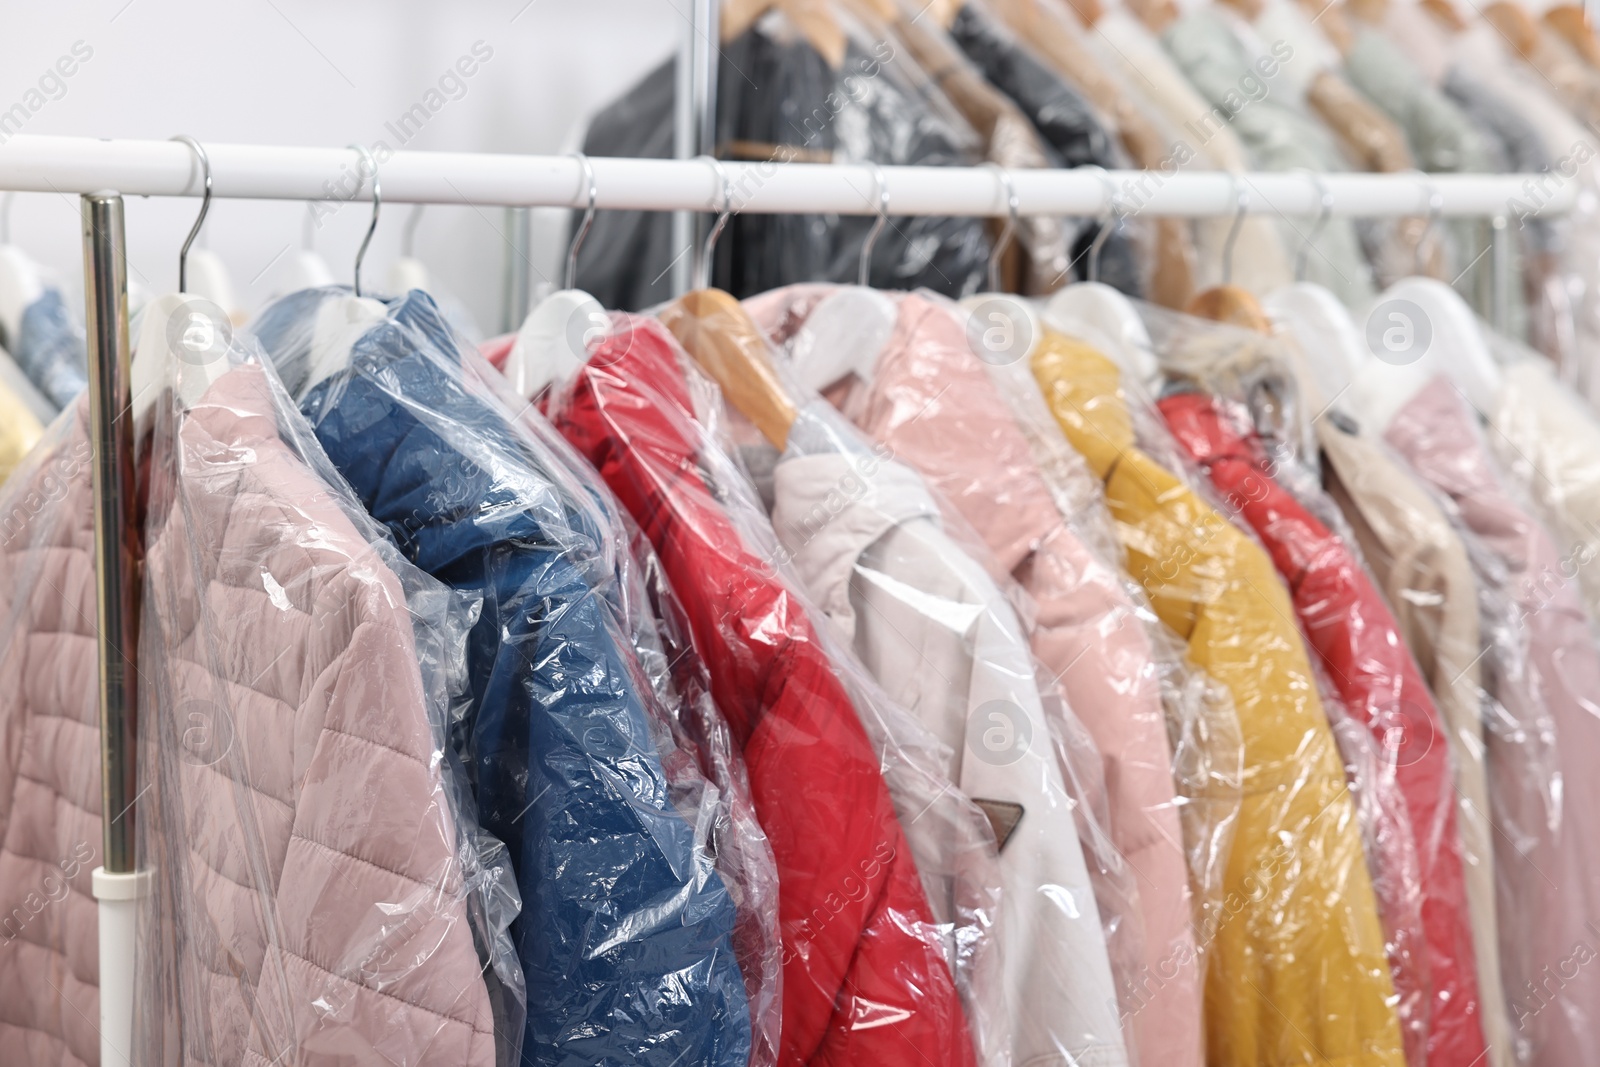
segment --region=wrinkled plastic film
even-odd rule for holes
[[[746,768],[728,724],[714,703],[706,667],[692,641],[684,611],[654,549],[637,524],[564,437],[527,402],[518,399],[507,381],[473,354],[462,353],[466,374],[519,420],[519,428],[562,463],[552,474],[565,479],[573,496],[591,500],[603,526],[615,540],[611,550],[619,563],[614,603],[639,661],[640,684],[649,687],[656,699],[646,705],[659,732],[655,741],[674,791],[674,804],[695,825],[696,840],[714,859],[739,911],[733,944],[750,1003],[752,1030],[751,1067],[776,1062],[781,1018],[781,945],[779,936],[777,875],[771,848],[755,810]]]
[[[784,1048],[898,1056],[906,1040],[943,1063],[1009,1063],[999,1023],[993,944],[997,887],[993,835],[983,814],[949,785],[939,743],[885,701],[851,658],[809,620],[819,619],[775,566],[781,555],[764,514],[697,418],[710,416],[714,388],[685,374],[682,354],[662,326],[649,320],[619,316],[584,370],[544,400],[554,423],[596,467],[651,539],[685,606],[715,694],[746,754],[757,811],[773,842],[779,870],[784,956]],[[891,1010],[882,1027],[858,1028],[851,1022],[861,1011]]]
[[[1105,832],[1105,773],[1091,740],[1032,657],[1024,623],[1037,609],[933,488],[905,465],[894,441],[868,441],[801,384],[793,369],[779,362],[775,365],[799,411],[781,454],[765,441],[758,445],[732,404],[726,404],[728,442],[748,464],[767,470],[773,527],[793,571],[880,685],[942,742],[950,754],[945,773],[989,815],[999,841],[1006,889],[1000,925],[1014,1047],[1019,1063],[1037,1056],[1124,1055],[1106,943],[1133,971],[1141,956],[1137,892],[1130,871]],[[738,331],[746,312],[732,305],[692,311],[687,303],[663,310],[663,319],[696,352]],[[758,360],[773,359],[760,338],[751,338]],[[1080,959],[1069,973],[1062,964],[1062,951]]]
[[[986,81],[953,40],[928,20],[902,15],[893,22],[893,34],[934,78],[931,84],[946,96],[983,139],[985,161],[1006,170],[1051,167],[1057,160],[1019,106]],[[1075,221],[1045,216],[1029,216],[1015,222],[1015,244],[1008,248],[999,265],[1006,289],[1031,293],[1048,293],[1059,287],[1071,271],[1069,245],[1080,227]],[[857,13],[876,36],[891,39],[888,30],[879,30],[869,4]],[[990,222],[991,237],[997,239],[1011,221],[999,218]]]
[[[888,36],[876,37],[845,11],[834,11],[847,39],[843,62],[835,69],[781,11],[774,8],[736,39],[722,44],[716,155],[762,165],[757,172],[792,162],[946,166],[976,165],[981,155],[980,140],[902,44]],[[862,246],[876,222],[871,216],[735,215],[718,244],[712,279],[740,297],[798,281],[817,279],[856,280]],[[597,216],[580,258],[577,285],[609,308],[640,309],[672,297],[669,265],[683,250],[672,246],[670,217],[660,213],[606,211]],[[975,291],[985,279],[990,250],[983,219],[922,217],[897,219],[872,248],[871,281],[885,288],[933,287],[957,295]],[[596,116],[585,137],[585,153],[666,159],[672,155],[674,59],[648,74],[631,92]],[[876,203],[872,189],[862,189],[864,201]],[[749,192],[735,188],[735,202]]]
[[[1095,880],[1126,1029],[1142,1060],[1192,1062],[1201,1057],[1201,967],[1193,933],[1197,920],[1188,860],[1200,860],[1193,883],[1202,895],[1220,895],[1220,864],[1207,864],[1225,844],[1238,803],[1237,723],[1192,723],[1190,714],[1231,715],[1226,703],[1197,703],[1176,657],[1157,662],[1148,627],[1160,628],[1142,595],[1116,568],[1120,557],[1098,483],[1039,408],[1012,409],[1038,390],[1009,367],[979,360],[967,331],[968,313],[929,294],[888,295],[889,330],[861,320],[845,344],[870,337],[827,395],[856,426],[917,470],[942,494],[950,531],[971,530],[960,539],[1003,582],[1014,582],[1023,595],[1019,619],[1042,666],[1057,758],[1072,791],[1097,818],[1083,834],[1099,869]],[[842,314],[827,298],[860,304],[861,296],[820,286],[799,286],[751,300],[747,305],[783,348],[795,373],[818,383],[841,368],[832,320]],[[1234,802],[1208,808],[1189,839],[1176,791],[1169,724],[1180,741],[1192,786],[1214,773],[1233,784]],[[1140,952],[1121,916],[1132,907],[1144,931]],[[1232,752],[1197,751],[1195,742],[1232,737]],[[1137,880],[1133,897],[1119,886],[1125,873]],[[1081,752],[1100,764],[1086,770]]]
[[[1519,392],[1524,373],[1538,367],[1507,366],[1496,424],[1487,432],[1447,379],[1435,379],[1414,396],[1387,430],[1387,439],[1435,490],[1473,548],[1487,636],[1483,684],[1496,699],[1487,703],[1491,795],[1498,834],[1496,865],[1500,898],[1502,960],[1513,1034],[1526,1063],[1557,1063],[1580,1057],[1596,1035],[1594,979],[1562,962],[1591,942],[1600,916],[1600,894],[1595,888],[1599,865],[1586,844],[1600,829],[1600,797],[1586,759],[1600,742],[1593,696],[1600,688],[1600,644],[1582,600],[1581,574],[1594,558],[1587,543],[1563,543],[1552,525],[1541,523],[1535,497],[1555,493],[1531,472],[1549,438],[1533,434],[1518,443],[1503,436],[1502,426],[1523,431],[1558,425],[1562,402],[1575,406],[1572,395],[1557,391],[1539,400]],[[1508,468],[1495,457],[1492,441],[1515,458]],[[1535,402],[1545,405],[1535,412],[1520,406]]]
[[[611,525],[602,494],[579,472],[568,451],[548,448],[533,411],[509,412],[486,387],[487,365],[462,353],[429,297],[416,291],[388,305],[360,306],[338,289],[298,293],[269,308],[255,326],[299,392],[318,439],[364,503],[417,566],[483,597],[484,609],[466,644],[472,698],[455,731],[485,826],[506,840],[525,906],[511,929],[528,982],[525,1057],[579,1055],[663,1064],[686,1058],[729,1067],[748,1062],[757,1031],[736,949],[745,916],[760,917],[762,882],[732,890],[710,851],[711,835],[735,825],[722,811],[679,807],[733,803],[700,780],[699,754],[664,747],[674,712],[655,706],[658,690],[641,665],[634,634],[643,614],[641,578],[630,578],[627,531]],[[349,365],[316,382],[316,368],[328,369],[326,334],[348,316]]]
[[[9,354],[0,349],[0,486],[4,483],[44,435],[45,427],[55,418],[56,410],[31,383]]]
[[[48,1062],[95,1062],[99,1051],[97,909],[90,873],[103,863],[93,510],[87,397],[83,397],[58,417],[0,491],[0,775],[0,821],[8,829],[0,850],[0,950],[8,960],[0,970],[0,1029],[17,1052]]]
[[[464,640],[478,607],[411,568],[336,476],[270,371],[243,346],[220,341],[197,362],[171,358],[177,374],[150,427],[145,589],[141,633],[141,865],[153,878],[139,924],[135,1046],[151,1062],[231,1063],[253,1058],[355,1055],[401,1064],[514,1062],[519,1052],[525,992],[507,930],[521,903],[501,843],[479,829],[471,796],[446,742],[452,706],[465,688]]]
[[[970,0],[956,8],[948,32],[989,81],[1018,105],[1063,167],[1097,166],[1107,169],[1123,169],[1128,165],[1127,156],[1112,136],[1106,122],[1076,88],[1054,72],[980,0]],[[1087,258],[1097,236],[1107,227],[1111,228],[1098,255],[1099,279],[1131,295],[1142,295],[1151,242],[1150,224],[1144,219],[1120,217],[1113,221],[1075,220],[1071,241],[1070,260],[1075,278],[1087,278]],[[901,7],[915,14],[919,5],[906,3]]]
[[[1144,585],[1160,618],[1186,642],[1190,658],[1230,690],[1244,743],[1244,796],[1222,904],[1200,938],[1210,951],[1206,999],[1208,1056],[1230,1063],[1259,1054],[1285,1059],[1363,1055],[1398,1064],[1404,1055],[1383,931],[1356,814],[1338,748],[1294,616],[1292,604],[1265,552],[1176,473],[1186,468],[1157,461],[1177,448],[1144,404],[1122,367],[1088,343],[1048,331],[1030,364],[1062,431],[1106,485],[1107,501],[1128,555],[1130,573]],[[1263,999],[1250,988],[1298,988],[1298,995]]]
[[[1144,314],[1158,350],[1167,357],[1172,390],[1160,403],[1171,428],[1234,506],[1241,520],[1258,533],[1290,588],[1296,612],[1324,687],[1324,704],[1339,738],[1367,845],[1410,1058],[1476,1058],[1488,1047],[1480,1022],[1482,1008],[1454,796],[1455,781],[1446,747],[1433,744],[1445,729],[1442,718],[1379,588],[1369,576],[1356,539],[1317,480],[1315,447],[1281,341],[1148,308]]]

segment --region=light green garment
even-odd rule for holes
[[[1243,143],[1257,169],[1268,171],[1310,170],[1316,173],[1348,170],[1331,135],[1296,96],[1282,68],[1301,60],[1283,41],[1261,42],[1273,56],[1257,56],[1221,13],[1209,8],[1191,11],[1173,22],[1161,36],[1167,51],[1212,110],[1189,125],[1193,128],[1227,122]],[[1372,273],[1353,227],[1347,219],[1331,219],[1322,228],[1307,259],[1306,280],[1326,286],[1350,307],[1365,307],[1375,295]],[[1315,218],[1283,218],[1284,245],[1297,250],[1315,228]],[[1273,77],[1264,76],[1266,70],[1277,70]]]
[[[1491,147],[1459,105],[1427,81],[1411,58],[1388,37],[1371,29],[1357,29],[1352,46],[1344,59],[1344,72],[1353,85],[1402,128],[1419,167],[1429,173],[1488,173],[1492,168]],[[1451,261],[1447,276],[1455,279],[1454,288],[1486,319],[1493,313],[1489,258],[1479,256],[1489,242],[1489,229],[1483,220],[1463,219],[1448,223]],[[1515,303],[1523,304],[1520,274],[1510,289]],[[1525,318],[1525,307],[1512,310],[1517,322]]]

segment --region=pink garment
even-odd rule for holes
[[[465,848],[441,776],[440,749],[419,664],[411,615],[400,582],[336,493],[282,440],[270,382],[258,364],[228,370],[178,422],[178,435],[156,434],[140,654],[143,764],[142,839],[159,883],[141,930],[141,1003],[136,1041],[155,1062],[256,1067],[278,1064],[495,1065],[496,1051],[490,1002],[470,927],[459,850]]]
[[[83,395],[16,472],[0,496],[0,1062],[39,1067],[92,1067],[99,1063],[97,906],[91,891],[91,871],[102,862],[101,787],[97,697],[96,613],[87,400]]]
[[[869,384],[855,380],[834,402],[852,422],[921,473],[988,545],[1002,578],[1014,577],[1035,603],[1030,638],[1035,655],[1057,678],[1069,706],[1087,727],[1102,755],[1114,843],[1135,873],[1144,934],[1142,956],[1121,974],[1120,1000],[1139,1062],[1156,1067],[1199,1067],[1203,1060],[1201,979],[1192,928],[1191,896],[1158,676],[1152,668],[1152,652],[1116,572],[1094,556],[1066,525],[1012,411],[967,342],[964,324],[947,308],[917,294],[901,295],[893,336],[880,352]],[[768,334],[790,333],[829,290],[798,285],[745,302]]]
[[[1446,378],[1435,378],[1397,414],[1385,436],[1424,479],[1453,500],[1458,517],[1505,564],[1528,640],[1527,674],[1533,697],[1554,720],[1562,796],[1558,824],[1552,827],[1538,796],[1544,792],[1544,770],[1528,767],[1520,746],[1498,731],[1486,731],[1496,821],[1504,835],[1509,825],[1543,827],[1546,831],[1511,848],[1496,847],[1502,966],[1516,1041],[1531,1051],[1533,1067],[1568,1067],[1599,1062],[1596,1041],[1600,1029],[1600,811],[1600,655],[1573,576],[1578,563],[1563,557],[1551,535],[1508,493],[1469,408]]]

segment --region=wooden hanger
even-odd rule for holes
[[[1101,0],[1064,0],[1064,6],[1070,9],[1085,28],[1093,28],[1103,15],[1105,9]],[[1062,6],[1060,0],[1056,0],[1056,7]],[[1034,0],[1042,6],[1044,0]]]
[[[1484,7],[1483,14],[1512,45],[1523,58],[1528,59],[1535,55],[1540,35],[1540,30],[1537,22],[1525,7],[1507,0],[1499,0]]]
[[[1555,31],[1573,48],[1590,68],[1600,68],[1600,39],[1596,35],[1584,9],[1576,5],[1564,4],[1550,8],[1543,16],[1544,23]]]
[[[1194,295],[1185,310],[1189,314],[1266,333],[1271,333],[1271,321],[1258,299],[1248,291],[1231,283],[1234,246],[1250,204],[1248,193],[1234,177],[1234,185],[1237,201],[1237,210],[1224,245],[1223,284]]]
[[[1071,14],[1058,3],[1048,7],[1040,0],[990,0],[989,6],[1018,37],[1028,42],[1056,73],[1078,88],[1110,121],[1111,127],[1135,166],[1155,170],[1166,164],[1171,147],[1144,111],[1112,77],[1086,42],[1084,29],[1076,25]],[[1157,304],[1178,309],[1185,305],[1194,292],[1194,238],[1186,220],[1163,217],[1155,220],[1154,265],[1146,296]]]
[[[1185,310],[1188,314],[1267,334],[1271,334],[1271,321],[1256,297],[1240,287],[1231,285],[1220,285],[1196,295]]]
[[[1224,5],[1231,9],[1248,22],[1252,23],[1261,15],[1265,8],[1265,0],[1220,0]]]
[[[1468,30],[1468,25],[1462,14],[1450,0],[1419,0],[1419,5],[1451,33],[1460,33]]]
[[[714,171],[721,190],[719,215],[707,238],[696,267],[696,289],[663,308],[658,317],[696,363],[719,386],[725,398],[758,428],[764,437],[780,450],[786,447],[789,432],[799,411],[777,372],[766,336],[737,299],[723,291],[709,287],[715,246],[732,213],[733,188],[725,167],[713,157],[702,157]]]
[[[1159,36],[1183,14],[1175,0],[1127,0],[1127,7],[1138,20],[1153,34]]]
[[[721,15],[721,40],[725,44],[737,39],[749,30],[759,18],[774,8],[782,12],[832,68],[837,69],[843,65],[847,43],[846,34],[832,7],[831,0],[724,0]]]
[[[1353,46],[1353,31],[1348,21],[1345,6],[1332,0],[1299,0],[1300,8],[1318,27],[1326,38],[1342,56],[1348,56]]]
[[[1345,0],[1350,12],[1357,20],[1377,26],[1381,26],[1387,18],[1390,0]]]
[[[757,427],[764,437],[776,447],[782,450],[799,411],[776,373],[767,340],[749,314],[733,296],[719,289],[693,291],[663,309],[659,317],[695,362],[717,384],[728,401]]]

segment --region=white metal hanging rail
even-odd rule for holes
[[[1109,215],[1114,190],[1123,213],[1150,216],[1211,217],[1235,214],[1243,190],[1249,213],[1311,217],[1322,212],[1324,188],[1331,199],[1331,215],[1346,217],[1393,217],[1430,214],[1435,192],[1439,214],[1446,217],[1512,217],[1563,214],[1576,201],[1576,184],[1557,175],[1302,174],[1018,169],[1009,172],[1022,215]],[[127,196],[199,196],[202,182],[192,153],[183,143],[18,135],[0,147],[0,189],[81,194],[113,189]],[[584,207],[587,193],[581,166],[573,157],[378,151],[385,201],[490,206]],[[362,198],[358,153],[352,149],[209,144],[215,197],[339,201]],[[879,211],[870,166],[775,162],[724,164],[734,190],[734,209],[746,213],[826,213],[872,215]],[[701,160],[592,159],[600,209],[707,211],[721,199],[720,178]],[[1007,216],[1007,186],[996,168],[883,167],[893,197],[892,215]]]

